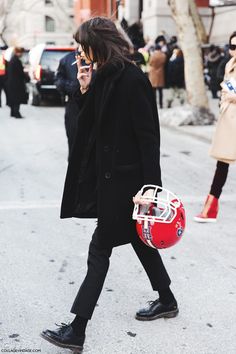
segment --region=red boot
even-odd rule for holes
[[[217,220],[217,216],[219,208],[219,203],[217,198],[212,195],[208,195],[202,213],[194,217],[194,221],[202,223],[212,222],[216,222]]]

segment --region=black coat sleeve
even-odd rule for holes
[[[131,81],[132,88],[130,88],[132,93],[130,104],[133,125],[140,152],[144,180],[144,184],[152,184],[161,186],[162,184],[161,180],[160,157],[160,133],[158,113],[155,100],[151,86],[146,77],[140,72],[140,76]]]
[[[73,93],[72,98],[73,96],[74,101],[78,104],[81,110],[82,110],[83,107],[86,106],[89,101],[89,97],[91,96],[91,89],[90,89],[86,92],[83,94],[81,93],[80,88],[77,88]]]
[[[65,95],[69,95],[71,96],[78,87],[79,89],[79,82],[76,80],[71,80],[68,76],[67,70],[72,70],[70,67],[71,63],[67,62],[64,58],[60,60],[59,66],[55,76],[55,84],[59,92],[60,92]]]

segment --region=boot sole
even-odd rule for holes
[[[145,317],[137,315],[134,317],[138,320],[143,321],[149,321],[161,318],[173,318],[177,316],[179,312],[179,310],[178,309],[173,311],[167,312],[150,317]]]
[[[202,218],[194,217],[194,221],[201,223],[213,223],[217,222],[217,219],[211,218]]]
[[[69,349],[73,351],[75,353],[82,353],[83,350],[83,346],[78,346],[66,344],[61,344],[63,343],[58,342],[54,339],[53,338],[46,335],[42,333],[40,333],[40,336],[47,341],[52,344],[61,348]]]

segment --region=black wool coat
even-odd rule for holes
[[[30,80],[29,79],[24,72],[22,63],[18,57],[14,55],[8,64],[7,69],[7,80],[6,84],[7,90],[7,102],[9,106],[16,104],[26,104],[28,100],[28,95],[25,83]]]
[[[185,88],[185,84],[184,67],[184,61],[183,57],[177,57],[177,58],[173,60],[169,60],[168,64],[167,73],[167,81],[168,87],[174,87],[181,88]]]
[[[128,243],[136,236],[135,223],[132,219],[133,203],[132,198],[144,184],[152,184],[161,185],[160,156],[160,145],[159,122],[156,104],[152,88],[149,81],[139,68],[131,64],[126,64],[124,68],[116,69],[109,67],[97,73],[91,88],[83,95],[77,92],[77,99],[82,107],[78,120],[78,127],[76,139],[69,162],[65,184],[61,210],[61,218],[76,217],[83,218],[98,217],[98,236],[102,245],[107,246],[116,246]]]

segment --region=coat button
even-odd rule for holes
[[[106,172],[105,174],[105,178],[108,179],[112,178],[111,177],[111,173],[110,172]]]
[[[105,146],[104,147],[104,152],[109,152],[110,150],[109,146],[107,145]]]

